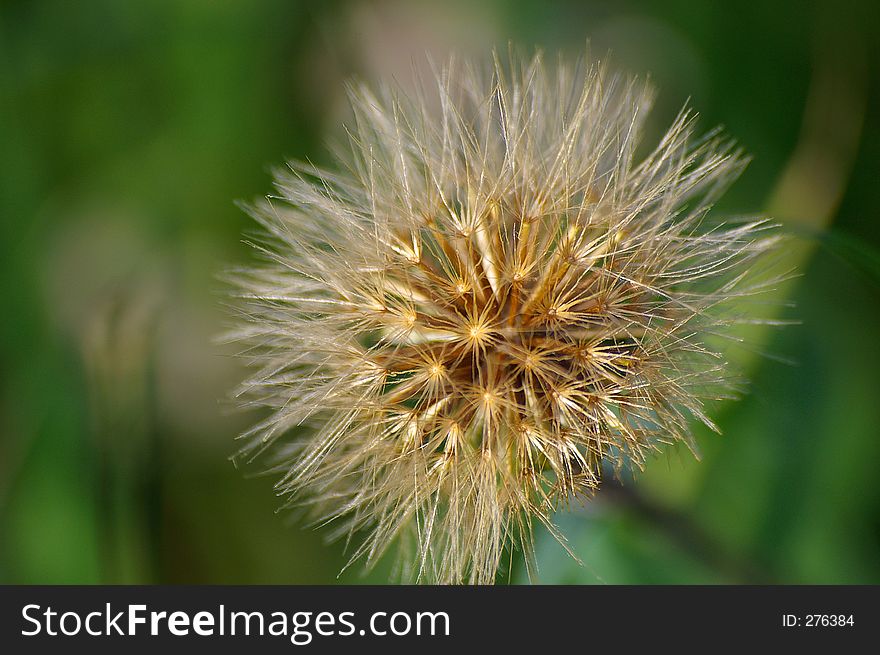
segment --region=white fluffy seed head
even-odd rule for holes
[[[533,522],[547,524],[558,505],[599,487],[603,463],[641,468],[648,455],[667,443],[692,443],[689,426],[694,417],[710,425],[703,403],[729,392],[731,376],[716,344],[742,317],[727,310],[762,289],[751,274],[752,262],[772,247],[776,237],[766,221],[723,222],[705,217],[713,201],[742,168],[743,160],[716,132],[695,140],[692,114],[683,111],[659,143],[641,155],[640,138],[653,93],[645,83],[610,74],[604,66],[581,62],[573,67],[516,57],[479,68],[450,63],[410,99],[388,86],[375,96],[366,86],[352,86],[351,150],[340,156],[340,173],[295,163],[275,177],[278,195],[250,208],[265,230],[261,264],[235,274],[241,322],[231,337],[244,343],[254,371],[239,392],[249,403],[269,408],[269,416],[244,436],[243,456],[271,447],[282,474],[279,492],[312,505],[318,519],[333,524],[336,536],[364,535],[352,558],[374,563],[395,539],[404,543],[404,573],[413,580],[492,583],[507,545],[530,552]]]

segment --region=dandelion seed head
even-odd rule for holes
[[[359,537],[351,559],[375,563],[393,542],[401,542],[406,576],[422,581],[492,583],[506,547],[522,548],[529,559],[534,523],[551,526],[554,510],[599,488],[605,466],[639,468],[665,444],[682,442],[692,447],[691,421],[708,422],[704,404],[729,393],[732,377],[717,343],[743,319],[742,308],[766,283],[755,279],[756,262],[776,243],[772,227],[764,220],[725,222],[708,215],[712,204],[743,167],[743,157],[716,132],[696,137],[693,115],[684,110],[656,146],[646,148],[640,140],[653,95],[649,85],[585,61],[573,66],[514,56],[481,68],[452,62],[421,85],[422,94],[408,99],[389,85],[376,94],[364,85],[351,86],[353,113],[349,150],[340,154],[338,172],[297,163],[276,174],[277,195],[250,208],[266,232],[258,247],[263,262],[236,275],[241,321],[232,336],[245,345],[254,372],[238,391],[251,403],[269,408],[268,417],[245,436],[242,456],[270,450],[284,475],[278,489],[294,501],[309,504],[334,537]]]

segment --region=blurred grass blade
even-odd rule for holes
[[[822,230],[816,230],[802,224],[789,224],[785,227],[792,235],[802,240],[814,243],[868,277],[874,284],[880,284],[880,249],[856,236],[838,229],[829,228]]]

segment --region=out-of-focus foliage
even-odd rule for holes
[[[270,192],[268,169],[286,157],[327,161],[323,136],[343,140],[345,78],[405,77],[426,50],[441,59],[450,50],[480,52],[507,41],[578,53],[589,37],[594,55],[611,49],[616,67],[650,75],[661,91],[654,128],[662,130],[689,96],[706,129],[721,122],[755,159],[723,203],[726,212],[772,212],[788,223],[801,257],[799,277],[784,291],[797,305],[780,313],[803,323],[755,338],[754,348],[780,359],[750,360],[753,381],[744,401],[716,408],[724,437],[701,433],[702,463],[677,450],[657,459],[639,476],[558,517],[581,567],[545,534],[539,534],[540,582],[817,582],[880,582],[880,382],[877,167],[880,156],[880,15],[874,3],[736,3],[497,0],[488,3],[366,2],[301,3],[277,0],[241,3],[169,0],[146,3],[19,1],[0,6],[0,444],[0,582],[333,582],[346,559],[343,544],[330,545],[290,514],[274,514],[273,479],[229,464],[235,434],[254,417],[232,412],[224,396],[241,376],[238,360],[210,343],[225,325],[216,272],[251,256],[239,236],[253,227],[232,202]],[[385,581],[387,566],[364,577],[352,568],[340,581]],[[526,580],[517,560],[505,580]]]

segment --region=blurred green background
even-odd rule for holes
[[[874,0],[862,3],[637,1],[337,2],[166,0],[135,2],[3,1],[0,5],[0,477],[0,581],[12,583],[332,583],[346,560],[344,549],[277,509],[271,479],[229,464],[234,436],[255,417],[233,412],[223,397],[242,375],[238,361],[210,341],[225,327],[217,272],[250,257],[240,235],[254,226],[232,203],[270,192],[269,167],[292,157],[328,162],[325,137],[339,137],[346,114],[344,79],[405,77],[426,50],[441,60],[450,50],[482,52],[492,44],[514,43],[579,54],[589,37],[594,55],[612,51],[615,68],[650,75],[661,91],[651,129],[656,136],[689,97],[705,129],[721,123],[755,158],[723,203],[724,211],[773,214],[795,235],[789,254],[801,276],[782,290],[796,306],[780,313],[803,324],[757,335],[754,346],[775,356],[747,362],[753,381],[745,400],[716,409],[724,437],[701,432],[702,463],[677,450],[657,459],[636,482],[610,486],[593,501],[557,517],[583,567],[543,533],[537,535],[540,583],[880,583],[880,220],[878,214],[880,155],[880,17]],[[387,580],[387,566],[364,576],[356,565],[337,580],[350,583]],[[516,561],[502,580],[527,581],[522,564]]]

